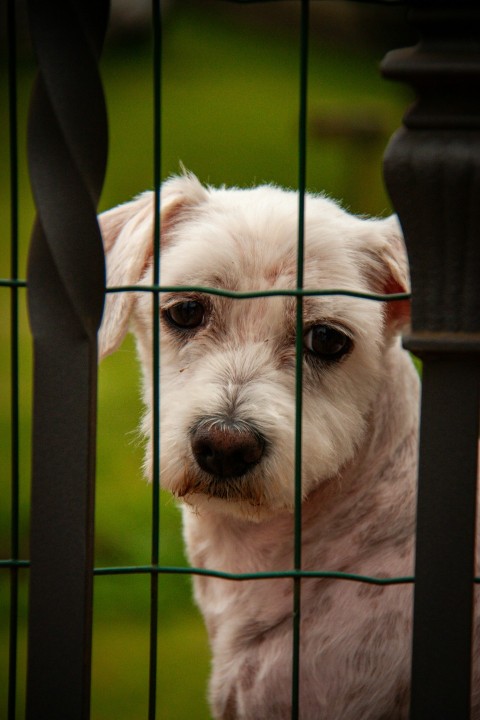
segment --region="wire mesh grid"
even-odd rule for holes
[[[162,574],[203,575],[233,581],[291,578],[295,588],[292,615],[293,630],[292,637],[292,718],[299,718],[300,651],[300,599],[302,578],[323,578],[380,585],[414,583],[414,577],[370,577],[341,572],[307,571],[302,569],[301,544],[301,508],[302,364],[303,357],[302,336],[303,297],[313,295],[345,295],[362,298],[367,302],[393,302],[406,299],[408,294],[385,295],[350,292],[334,289],[312,289],[303,287],[304,200],[306,191],[308,42],[309,28],[309,0],[301,0],[300,78],[300,98],[298,116],[298,199],[298,225],[297,286],[295,290],[265,292],[230,292],[208,287],[168,287],[160,285],[161,118],[162,56],[162,21],[159,3],[153,2],[154,149],[155,222],[154,227],[154,277],[152,286],[110,287],[107,292],[147,292],[152,294],[154,338],[152,351],[154,386],[153,409],[153,456],[151,565],[143,565],[94,568],[94,576],[144,574],[150,577],[149,720],[157,716],[158,581]],[[282,572],[230,573],[194,567],[173,567],[160,565],[160,504],[159,461],[161,450],[159,442],[160,405],[159,294],[165,291],[173,292],[187,289],[241,300],[270,295],[290,295],[296,297],[296,374],[295,459],[295,549],[291,567]],[[18,293],[26,284],[18,275],[18,209],[17,174],[16,61],[14,3],[9,1],[9,90],[11,193],[11,277],[0,284],[11,293],[10,335],[11,339],[11,406],[12,428],[11,559],[0,561],[0,568],[8,568],[10,575],[10,620],[8,714],[9,720],[16,718],[16,705],[18,598],[18,571],[30,564],[19,557],[19,530],[18,507],[19,485],[18,462],[19,458],[18,433]],[[393,0],[382,4],[398,4]],[[256,0],[237,0],[249,3]]]
[[[409,294],[399,293],[389,295],[331,289],[304,289],[303,277],[304,259],[304,225],[306,181],[309,32],[309,0],[301,0],[300,7],[299,87],[298,128],[298,209],[297,276],[296,289],[249,292],[229,291],[212,287],[190,286],[162,286],[159,281],[160,275],[161,139],[162,21],[156,3],[153,17],[154,39],[153,68],[154,86],[154,145],[155,149],[154,168],[155,208],[154,237],[154,285],[111,287],[106,292],[146,292],[152,294],[153,310],[153,346],[152,350],[154,387],[152,432],[153,442],[152,522],[151,565],[143,566],[95,568],[95,575],[148,574],[151,579],[149,719],[156,717],[156,699],[158,612],[158,576],[164,574],[196,575],[219,578],[228,581],[240,581],[291,578],[294,585],[292,613],[292,720],[299,718],[299,693],[301,673],[300,656],[301,578],[324,578],[372,584],[382,586],[413,583],[413,577],[369,577],[342,572],[322,571],[306,571],[302,569],[302,498],[301,479],[302,457],[302,399],[304,350],[303,345],[303,298],[307,296],[338,295],[362,298],[366,301],[393,302],[408,299]],[[292,296],[296,298],[295,447],[295,471],[294,554],[291,567],[280,572],[231,573],[196,567],[172,567],[159,564],[160,523],[159,460],[161,451],[159,426],[160,384],[159,371],[161,360],[159,353],[159,293],[164,292],[179,292],[192,291],[240,300],[271,296]]]
[[[410,296],[403,294],[387,295],[331,289],[312,289],[303,287],[303,260],[304,218],[306,185],[309,1],[302,0],[300,4],[301,21],[298,126],[298,220],[297,287],[293,290],[231,292],[212,287],[160,286],[161,129],[162,47],[162,20],[159,2],[152,5],[153,48],[153,106],[155,219],[154,224],[154,277],[152,286],[109,287],[106,292],[146,292],[152,294],[153,342],[153,457],[151,559],[150,565],[99,567],[94,569],[94,576],[144,574],[150,577],[150,630],[148,719],[157,718],[158,630],[159,601],[158,596],[159,576],[164,574],[214,577],[229,581],[239,581],[291,578],[294,585],[292,616],[292,718],[299,718],[300,656],[300,603],[302,578],[324,578],[384,586],[414,582],[412,577],[372,577],[332,571],[307,571],[302,569],[301,544],[301,473],[303,328],[303,298],[308,296],[338,295],[362,298],[366,301],[382,302],[404,300]],[[161,531],[160,524],[159,460],[161,452],[159,426],[160,389],[159,372],[161,359],[159,355],[159,296],[162,291],[179,292],[189,290],[241,300],[269,296],[292,296],[296,298],[296,364],[295,463],[295,541],[292,567],[280,572],[230,573],[201,568],[164,566],[159,563]],[[16,104],[16,51],[15,2],[8,2],[9,74],[9,106],[11,189],[11,277],[0,282],[11,292],[11,399],[12,427],[11,558],[0,561],[1,567],[10,570],[10,624],[8,703],[7,717],[12,720],[17,717],[18,575],[20,569],[29,567],[29,561],[19,557],[19,534],[18,499],[19,495],[18,394],[18,292],[26,287],[26,281],[18,277],[18,146]]]

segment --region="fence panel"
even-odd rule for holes
[[[479,10],[470,1],[437,3],[411,0],[412,17],[424,37],[418,50],[390,54],[384,64],[385,75],[410,82],[419,93],[419,100],[386,154],[386,180],[404,229],[412,266],[413,302],[412,332],[405,345],[423,358],[424,367],[413,661],[412,718],[469,718],[480,353],[480,218],[478,208],[480,176],[480,43],[478,39]],[[41,74],[32,101],[29,152],[32,181],[39,215],[32,239],[28,277],[30,310],[35,347],[34,429],[27,718],[89,718],[93,550],[93,518],[96,382],[96,332],[101,316],[104,291],[102,245],[95,219],[95,206],[102,186],[106,159],[106,123],[103,96],[96,66],[105,31],[109,2],[98,0],[43,3],[29,0],[29,15]],[[158,485],[154,482],[152,551],[151,590],[150,719],[156,716],[156,630],[158,567]],[[293,717],[297,716],[298,683],[302,672],[298,662],[300,577],[291,572],[297,586],[294,654]],[[160,170],[160,75],[155,76],[157,138],[155,182],[158,201]],[[305,188],[305,105],[301,110],[299,186]],[[303,81],[305,92],[309,0],[303,0]],[[153,2],[157,43],[160,38],[159,2]],[[12,605],[15,609],[16,569],[12,563]],[[301,570],[300,542],[298,537],[294,569]],[[299,449],[301,408],[297,415]],[[161,59],[157,44],[156,68]],[[296,522],[300,528],[300,502]]]

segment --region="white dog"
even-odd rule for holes
[[[294,468],[296,299],[290,295],[236,300],[195,289],[161,293],[161,485],[183,500],[185,538],[192,565],[232,573],[291,570],[294,550]],[[405,300],[385,303],[349,296],[305,296],[303,316],[302,567],[306,570],[337,571],[384,578],[413,575],[414,510],[418,411],[418,377],[407,353],[401,348],[397,333],[408,320],[409,304]],[[382,586],[336,579],[308,578],[301,581],[300,715],[303,720],[393,720],[408,717],[412,592],[411,584]],[[270,291],[296,288],[298,194],[267,186],[246,190],[204,188],[192,174],[167,180],[161,191],[161,286],[200,286],[235,291]],[[259,720],[291,718],[293,580],[289,578],[235,581],[201,576],[195,578],[195,596],[205,618],[213,654],[210,699],[214,718]],[[397,219],[376,220],[355,218],[323,196],[306,196],[304,288],[341,289],[375,293],[405,292],[409,288],[407,263]],[[135,200],[103,214],[100,219],[106,248],[109,286],[152,284],[154,193],[145,193]],[[144,377],[144,432],[149,438],[145,466],[149,475],[152,464],[152,293],[138,291],[109,294],[100,339],[102,356],[116,350],[130,326],[135,334]]]

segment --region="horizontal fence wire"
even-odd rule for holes
[[[11,278],[0,278],[0,287],[21,288],[26,288],[27,284],[26,280],[14,278],[16,277]]]
[[[220,296],[235,299],[248,299],[279,296],[305,297],[310,296],[342,296],[384,302],[410,300],[411,294],[405,293],[380,294],[354,290],[336,289],[312,289],[306,288],[282,289],[251,291],[234,291],[218,288],[194,285],[149,285],[141,286],[137,285],[129,286],[123,286],[107,287],[106,293],[133,292],[151,292],[157,294],[163,292],[179,293],[184,292],[195,292]]]
[[[22,568],[30,568],[30,560],[22,559],[14,559],[10,558],[8,559],[0,559],[0,569],[6,569],[15,567]]]
[[[362,583],[386,586],[390,585],[415,583],[415,576],[395,577],[386,578],[333,571],[326,571],[290,570],[271,572],[249,573],[231,573],[187,566],[179,567],[163,565],[136,565],[132,566],[123,566],[101,567],[94,568],[94,574],[100,576],[125,574],[125,575],[154,573],[159,574],[185,575],[189,574],[202,575],[221,578],[228,580],[245,580],[266,579],[295,577],[316,578],[347,580]],[[28,569],[31,561],[27,560],[2,559],[0,563],[0,569],[6,569],[14,567]],[[471,579],[474,584],[480,584],[480,576],[476,576]]]
[[[411,299],[411,293],[396,293],[388,294],[370,293],[362,291],[338,289],[318,289],[302,288],[253,291],[234,291],[218,288],[193,285],[151,285],[141,285],[112,286],[106,288],[106,293],[139,292],[150,292],[156,294],[164,292],[195,292],[226,297],[234,299],[248,299],[273,296],[301,296],[305,297],[318,296],[342,296],[384,302],[401,301]],[[27,288],[27,281],[22,279],[6,278],[0,278],[0,287]]]
[[[245,573],[232,573],[190,566],[185,567],[140,565],[136,566],[94,568],[94,574],[100,576],[104,575],[133,574],[149,574],[196,575],[235,581],[267,580],[271,579],[302,578],[336,579],[383,586],[414,583],[414,577],[412,576],[386,578],[360,575],[336,571],[314,571],[295,569],[280,571]]]

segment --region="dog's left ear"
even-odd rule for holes
[[[368,227],[368,244],[365,249],[370,259],[367,269],[367,278],[374,292],[387,295],[391,294],[410,293],[408,258],[398,218],[393,215],[383,220],[370,220],[364,221]],[[410,322],[410,300],[395,300],[386,302],[386,324],[391,332],[398,332]]]
[[[151,265],[153,254],[155,193],[150,191],[142,194],[133,200],[103,213],[98,217],[106,255],[107,277],[107,287],[136,286]],[[208,192],[193,174],[185,172],[182,176],[169,178],[162,186],[160,196],[160,236],[162,249],[168,243],[173,229],[190,210],[208,198]],[[107,294],[102,324],[99,333],[99,353],[100,359],[113,352],[119,347],[128,330],[130,317],[134,309],[135,301],[138,296],[136,292],[129,290]]]

